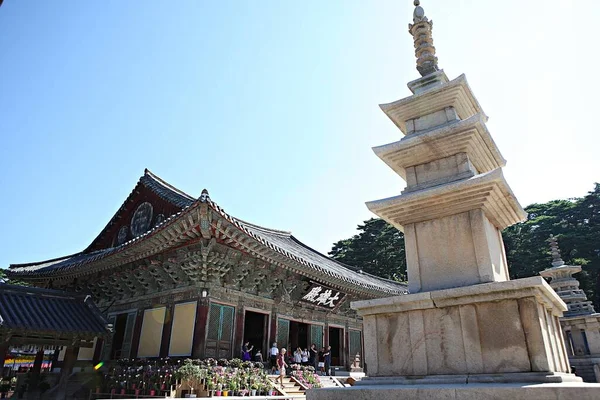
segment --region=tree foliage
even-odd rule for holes
[[[348,239],[335,243],[329,254],[332,258],[349,265],[359,268],[365,272],[388,279],[407,281],[406,262],[403,233],[380,219],[373,218],[358,226],[359,233]]]
[[[511,278],[522,278],[537,275],[541,270],[551,267],[551,258],[547,241],[551,233],[558,237],[563,259],[568,264],[583,266],[583,271],[576,276],[589,299],[593,301],[596,309],[600,311],[600,184],[596,183],[595,188],[584,197],[565,200],[556,200],[541,204],[532,204],[525,208],[528,213],[528,220],[505,229],[503,236]],[[332,258],[375,275],[400,281],[407,281],[405,250],[403,234],[381,219],[371,219],[358,226],[359,233],[348,239],[335,243],[329,254]]]
[[[9,278],[7,277],[4,269],[0,269],[0,284],[7,284],[23,286],[29,286],[27,283],[20,280],[16,279]]]

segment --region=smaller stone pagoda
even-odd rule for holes
[[[581,272],[581,266],[566,265],[562,259],[556,237],[550,236],[549,240],[552,257],[552,267],[540,272],[543,277],[551,279],[550,285],[567,305],[568,309],[560,320],[565,339],[570,365],[575,368],[577,375],[581,376],[586,382],[600,382],[600,313],[596,313],[592,304],[588,299],[584,291],[579,288],[579,281],[572,275]]]

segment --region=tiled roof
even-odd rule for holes
[[[373,288],[378,288],[384,292],[393,293],[403,293],[407,291],[406,285],[393,281],[373,276],[334,260],[307,246],[294,237],[290,232],[275,230],[258,226],[232,217],[239,225],[242,230],[256,238],[269,247],[309,268],[315,269],[330,276],[340,279],[348,283]]]
[[[128,197],[106,226],[92,242],[89,247],[82,252],[87,254],[93,248],[95,243],[100,239],[106,230],[119,220],[120,215],[128,203],[128,200],[133,197],[141,185],[149,189],[161,198],[182,209],[192,204],[195,200],[193,197],[178,189],[169,184],[153,173],[146,168],[142,176]]]
[[[393,294],[407,293],[406,285],[370,275],[361,271],[338,262],[326,256],[307,246],[295,238],[291,233],[262,227],[244,221],[231,216],[209,198],[205,199],[212,209],[228,220],[248,235],[257,240],[265,246],[281,254],[305,268],[345,282],[378,291]],[[138,183],[144,185],[152,190],[164,199],[182,207],[182,211],[172,216],[158,226],[143,234],[119,246],[88,253],[83,252],[57,259],[27,264],[14,264],[10,266],[9,275],[22,276],[51,276],[56,271],[73,270],[82,266],[107,257],[149,237],[157,230],[168,224],[175,223],[186,214],[186,210],[204,200],[197,200],[173,187],[147,170]]]
[[[107,322],[92,302],[89,296],[84,296],[60,291],[18,286],[5,284],[0,284],[0,332],[6,330],[68,335],[76,336],[81,335],[92,336],[90,337],[108,335]]]
[[[140,178],[140,182],[162,198],[181,208],[191,205],[196,199],[182,191],[172,186],[148,170],[146,168],[144,175]]]

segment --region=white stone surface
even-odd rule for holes
[[[441,85],[434,85],[431,89],[418,92],[412,96],[391,103],[379,105],[386,114],[400,129],[403,133],[407,133],[406,121],[414,119],[430,114],[448,107],[453,107],[456,111],[460,119],[466,119],[476,114],[480,113],[485,114],[472,92],[467,82],[465,74],[463,74],[453,80]],[[412,82],[413,87],[417,86],[416,81],[427,81],[428,77],[424,77]]]
[[[456,400],[590,400],[598,400],[600,396],[600,384],[572,383],[564,383],[560,384],[541,384],[537,385],[521,384],[472,384],[452,385],[448,384],[416,385],[383,385],[374,387],[358,386],[347,388],[313,389],[307,391],[307,400],[336,400],[352,398],[358,400]]]
[[[411,185],[413,184],[406,170],[412,166],[424,164],[459,153],[467,154],[477,173],[483,173],[504,166],[506,163],[485,124],[485,115],[477,114],[467,119],[445,124],[434,129],[404,137],[399,141],[372,148],[375,154]],[[435,146],[430,145],[432,141],[436,142]]]
[[[365,329],[365,362],[369,377],[429,376],[444,375],[526,373],[536,372],[553,373],[569,373],[569,368],[564,347],[555,334],[559,315],[567,307],[540,276],[526,279],[492,283],[387,298],[353,302],[351,306],[362,316]]]

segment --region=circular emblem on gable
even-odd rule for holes
[[[136,237],[148,231],[151,225],[152,218],[153,214],[153,206],[148,202],[144,202],[138,206],[132,218],[131,223],[131,232],[133,237]]]
[[[116,245],[120,245],[124,243],[126,241],[128,232],[128,228],[127,226],[123,226],[119,229],[116,240]]]
[[[160,225],[161,223],[165,221],[165,219],[166,219],[164,214],[158,214],[156,218],[155,225],[156,226]]]

